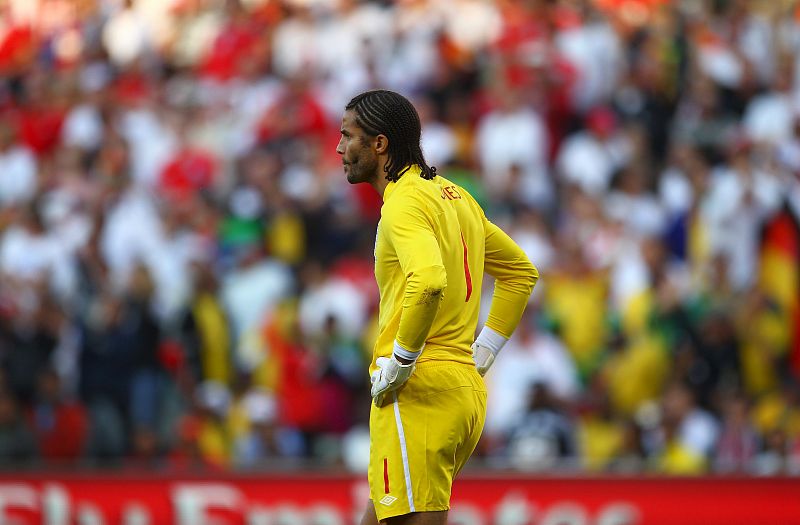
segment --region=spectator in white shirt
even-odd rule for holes
[[[37,186],[37,168],[36,159],[29,149],[16,141],[15,132],[11,125],[7,122],[0,122],[0,209],[17,204],[23,204],[29,202],[35,193]]]
[[[648,179],[647,167],[642,162],[634,162],[621,170],[616,176],[613,184],[614,188],[607,196],[605,200],[605,206],[606,214],[611,218],[622,223],[628,235],[637,238],[661,235],[666,227],[666,215],[656,195],[647,189]]]
[[[478,124],[476,134],[476,145],[486,187],[497,195],[505,195],[518,193],[518,197],[530,204],[539,207],[547,207],[553,190],[547,169],[548,133],[541,115],[523,102],[522,93],[510,86],[501,86],[495,91],[497,107],[482,118]],[[515,166],[519,168],[521,176],[515,186],[511,175]]]
[[[44,285],[63,298],[69,295],[75,284],[76,277],[72,260],[64,245],[58,237],[49,233],[45,228],[36,203],[33,203],[22,210],[15,221],[0,235],[0,274],[19,282],[34,286]]]
[[[420,99],[415,101],[422,125],[421,145],[426,159],[431,166],[436,166],[440,169],[453,160],[456,154],[456,137],[451,127],[437,118],[434,107],[429,99]]]
[[[268,315],[272,312],[279,302],[291,292],[293,285],[293,278],[287,266],[274,259],[265,258],[258,244],[241,247],[238,257],[238,266],[225,276],[222,284],[221,299],[231,321],[231,329],[234,339],[235,364],[243,370],[252,370],[260,364],[266,356],[266,349],[262,340],[261,331]]]
[[[792,79],[793,71],[790,64],[786,64],[778,70],[776,78],[770,90],[752,98],[746,108],[742,123],[748,138],[757,143],[764,143],[779,144],[791,139],[793,135],[795,122],[797,118],[798,101],[792,91]]]
[[[125,67],[143,56],[143,54],[153,47],[152,27],[141,10],[135,7],[133,0],[125,0],[123,8],[111,17],[104,27],[102,38],[104,46],[114,64]]]
[[[604,107],[597,107],[586,115],[585,129],[568,136],[562,145],[556,159],[556,166],[559,176],[569,183],[576,185],[589,195],[598,196],[607,191],[614,173],[628,162],[631,148],[626,138],[618,132],[617,119],[612,110]]]

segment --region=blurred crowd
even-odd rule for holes
[[[520,327],[488,374],[489,416],[474,464],[539,471],[800,474],[800,9],[793,0],[690,0],[10,0],[0,3],[0,454],[4,468],[108,465],[120,468],[268,468],[296,464],[364,469],[367,453],[368,367],[376,326],[373,242],[381,202],[370,187],[348,186],[335,150],[343,106],[359,91],[381,86],[412,98],[423,120],[423,150],[440,174],[464,186],[528,253],[542,275]],[[492,295],[487,283],[484,312]]]

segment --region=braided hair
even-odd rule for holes
[[[421,133],[421,125],[418,113],[410,101],[398,93],[387,90],[372,90],[357,95],[347,104],[345,109],[354,111],[357,125],[371,136],[384,135],[389,139],[388,152],[389,159],[383,168],[388,181],[396,182],[410,166],[416,164],[421,168],[421,177],[430,180],[436,176],[436,168],[427,165],[420,145]]]

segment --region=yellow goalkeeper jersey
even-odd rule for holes
[[[380,293],[379,332],[373,353],[372,372],[378,357],[392,355],[394,339],[405,349],[416,352],[424,347],[417,362],[438,360],[472,364],[471,345],[474,339],[481,300],[481,290],[484,271],[496,278],[493,298],[486,326],[509,338],[518,324],[538,276],[538,272],[518,245],[506,234],[486,218],[482,209],[467,191],[441,176],[428,180],[421,178],[419,166],[411,166],[397,182],[390,182],[385,189],[375,244],[375,274]]]

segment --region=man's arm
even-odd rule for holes
[[[486,234],[485,271],[496,279],[490,311],[485,325],[507,338],[510,337],[518,325],[533,289],[539,278],[538,271],[521,248],[501,229],[488,220],[485,222]]]
[[[514,331],[519,323],[533,289],[539,277],[538,271],[520,247],[501,229],[489,221],[485,219],[485,271],[496,279],[489,315],[484,327],[473,345],[473,355],[479,372],[484,375],[488,370],[497,354]]]
[[[442,259],[440,248],[432,227],[424,211],[415,203],[405,201],[403,207],[395,206],[389,209],[382,219],[382,227],[386,228],[386,236],[397,255],[406,283],[403,305],[396,341],[399,346],[413,353],[418,353],[422,348],[438,311],[447,282],[446,272]]]
[[[439,245],[431,225],[424,210],[412,200],[402,200],[384,208],[381,225],[387,239],[394,249],[406,282],[405,290],[399,326],[395,339],[392,358],[379,358],[377,364],[380,369],[373,374],[372,396],[379,405],[384,394],[400,387],[410,376],[438,311],[447,281]]]

